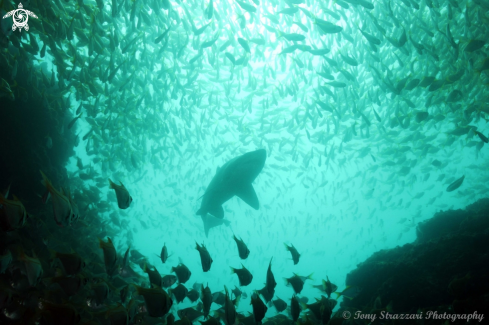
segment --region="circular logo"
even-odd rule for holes
[[[25,10],[23,9],[17,9],[14,14],[13,17],[13,21],[16,26],[20,28],[22,28],[27,24],[28,20],[28,16]]]

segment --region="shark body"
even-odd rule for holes
[[[252,184],[264,166],[266,158],[266,152],[263,148],[234,158],[227,162],[220,168],[218,168],[216,173],[206,190],[202,198],[201,206],[196,214],[201,216],[203,220],[205,230],[207,235],[210,228],[223,224],[229,225],[229,221],[223,220],[224,216],[222,205],[236,195],[257,211],[259,208],[259,201]]]

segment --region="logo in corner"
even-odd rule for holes
[[[28,21],[28,16],[30,16],[34,18],[38,18],[34,13],[28,10],[23,9],[23,7],[22,3],[19,3],[18,8],[9,12],[3,16],[3,19],[7,18],[11,16],[12,16],[13,20],[12,30],[14,31],[18,28],[20,32],[23,27],[27,32],[29,29],[29,27],[27,23]]]

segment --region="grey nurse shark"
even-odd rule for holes
[[[236,195],[246,203],[256,210],[260,209],[258,198],[252,184],[264,166],[266,158],[266,152],[263,148],[255,151],[246,153],[230,160],[221,167],[217,169],[216,175],[214,176],[202,197],[201,207],[196,214],[201,216],[204,223],[205,232],[207,237],[209,229],[224,224],[229,225],[229,221],[224,219],[224,213],[222,204]]]

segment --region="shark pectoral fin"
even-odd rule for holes
[[[248,184],[242,187],[241,187],[236,190],[236,195],[240,198],[246,203],[256,210],[260,209],[259,208],[259,202],[255,191],[252,185],[253,184]]]
[[[213,216],[217,218],[222,219],[224,218],[224,212],[222,206],[219,206],[210,208],[208,212],[213,215]]]

